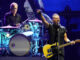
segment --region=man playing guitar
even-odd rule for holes
[[[41,12],[42,11],[38,9],[37,12],[40,16],[41,17],[44,24],[48,30],[49,32],[50,39],[48,40],[48,44],[52,44],[56,42],[59,42],[59,46],[60,45],[64,43],[64,41],[68,43],[69,41],[71,44],[75,44],[75,41],[71,41],[68,39],[65,27],[60,24],[60,16],[56,13],[52,15],[52,18],[53,24],[48,23],[44,17]],[[50,59],[49,57],[48,60],[64,60],[64,48],[60,48],[62,49],[56,49],[57,53],[57,55],[56,53],[54,57],[53,55]],[[52,49],[53,51],[53,47],[51,47]],[[56,43],[56,45],[57,45],[57,44]]]

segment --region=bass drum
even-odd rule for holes
[[[12,54],[16,55],[17,56],[23,56],[28,54],[30,50],[30,39],[29,41],[30,38],[22,34],[17,34],[13,36],[10,40],[9,44],[9,48]]]

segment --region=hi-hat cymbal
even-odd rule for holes
[[[9,26],[4,26],[0,27],[1,28],[6,28],[4,29],[10,28],[15,29],[19,27]]]

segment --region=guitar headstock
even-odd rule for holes
[[[80,39],[76,39],[75,42],[76,43],[80,43]]]

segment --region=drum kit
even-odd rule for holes
[[[4,51],[8,51],[5,53],[9,55],[10,54],[11,56],[10,52],[11,53],[13,54],[11,55],[21,56],[28,55],[30,52],[33,56],[33,54],[36,55],[37,55],[39,46],[39,41],[41,37],[40,35],[41,35],[42,21],[41,21],[37,19],[33,20],[30,20],[26,21],[20,25],[20,27],[6,26],[0,27],[0,55],[3,54]]]

